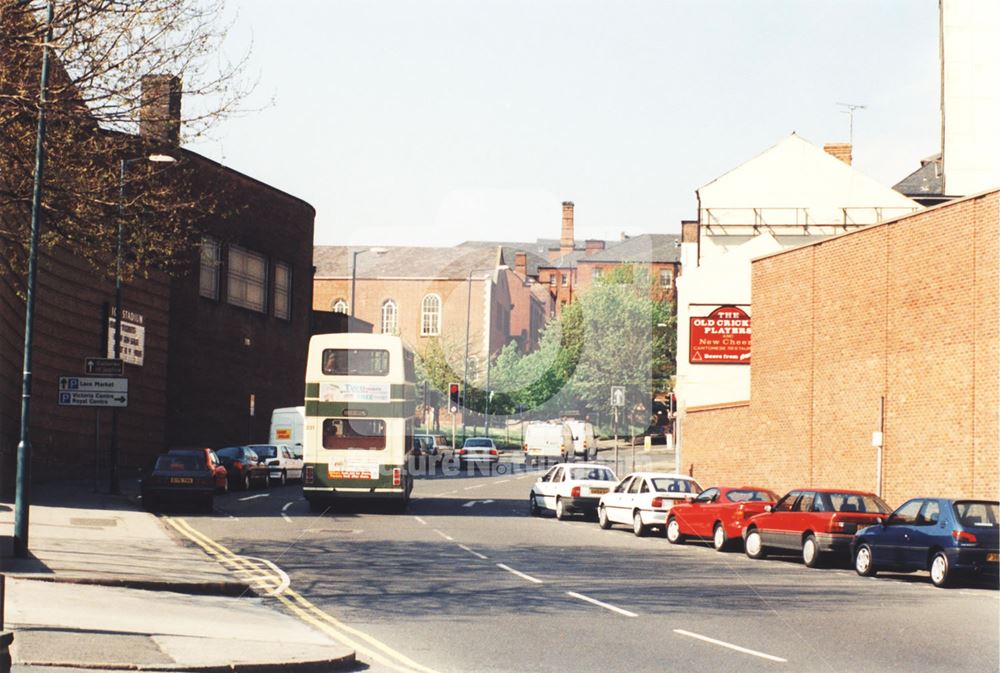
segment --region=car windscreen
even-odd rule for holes
[[[193,471],[205,469],[205,465],[204,458],[191,454],[171,455],[162,455],[158,458],[155,466],[155,470],[160,471]]]
[[[658,492],[698,493],[703,489],[696,483],[692,481],[674,478],[652,478],[654,489]]]
[[[238,447],[228,447],[220,449],[215,453],[221,458],[241,459],[242,455],[242,450]]]
[[[996,527],[1000,521],[999,503],[994,501],[956,501],[954,505],[954,510],[959,521],[963,527]]]
[[[726,496],[729,501],[734,502],[765,501],[773,502],[778,500],[778,495],[766,490],[742,489],[729,491]]]
[[[464,447],[480,447],[491,448],[492,444],[491,440],[487,439],[469,439],[464,442]]]
[[[258,456],[260,458],[265,459],[277,457],[277,447],[270,445],[255,445],[251,447]]]
[[[893,510],[877,496],[852,493],[820,493],[813,506],[813,511],[829,511],[830,506],[834,512],[854,512],[888,514]]]
[[[615,481],[615,476],[608,468],[584,468],[572,468],[570,471],[570,479],[575,480]]]

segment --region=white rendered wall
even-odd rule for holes
[[[1000,0],[943,0],[941,4],[943,77],[942,82],[943,146],[943,162],[946,194],[958,196],[973,194],[1000,186]]]

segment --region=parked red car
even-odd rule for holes
[[[221,462],[215,451],[210,448],[173,448],[168,451],[168,455],[196,454],[203,455],[205,460],[206,467],[212,470],[215,487],[217,492],[224,493],[228,492],[228,473],[226,468]]]
[[[772,507],[765,507],[765,512],[751,518],[746,524],[743,535],[746,554],[753,559],[763,558],[770,548],[800,551],[806,567],[817,567],[823,553],[832,552],[848,556],[855,532],[886,518],[892,509],[875,494],[858,491],[827,489],[796,489],[785,495]]]
[[[675,544],[683,542],[686,537],[698,537],[706,540],[711,539],[715,550],[722,551],[730,545],[731,541],[742,539],[742,531],[748,519],[765,511],[765,506],[772,505],[778,500],[778,496],[768,489],[752,486],[731,487],[720,486],[705,489],[693,501],[676,503],[669,512],[665,533],[668,541]]]

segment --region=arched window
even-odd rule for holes
[[[389,299],[384,302],[381,309],[381,332],[384,334],[396,334],[398,326],[398,309],[397,305],[393,300]]]
[[[348,304],[343,298],[339,298],[333,302],[332,307],[332,312],[347,314],[348,312]]]
[[[421,336],[436,336],[440,334],[441,328],[441,298],[436,294],[428,294],[423,298],[422,305]]]

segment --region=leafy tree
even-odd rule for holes
[[[45,112],[48,124],[44,148],[46,158],[42,197],[42,251],[63,245],[110,277],[120,216],[128,222],[124,279],[151,269],[171,270],[179,257],[201,238],[193,223],[221,211],[224,194],[184,161],[168,168],[137,160],[126,172],[124,189],[120,191],[120,161],[175,148],[177,141],[137,135],[143,103],[142,81],[145,75],[176,75],[183,78],[184,104],[181,110],[185,140],[209,132],[217,122],[234,112],[251,88],[243,79],[244,59],[236,63],[221,63],[217,51],[227,27],[218,23],[224,8],[220,0],[56,0],[52,25],[51,68]],[[46,28],[46,3],[38,0],[22,3],[0,0],[0,250],[0,270],[17,286],[25,273],[30,215],[42,49]],[[144,123],[173,135],[179,130],[164,105],[147,107]],[[164,113],[160,119],[150,112],[158,107]]]

